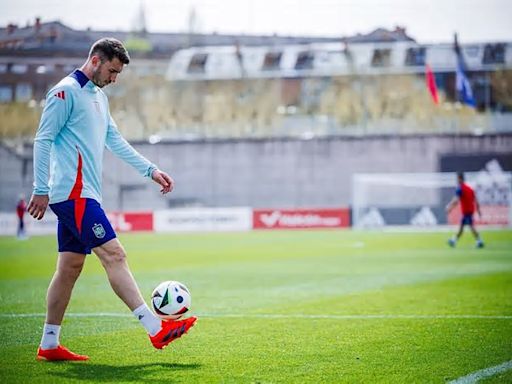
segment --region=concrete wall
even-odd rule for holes
[[[235,140],[220,140],[160,143],[153,145],[145,143],[134,143],[135,148],[172,175],[176,182],[175,191],[167,197],[160,196],[158,187],[145,180],[127,165],[106,152],[104,168],[104,206],[108,209],[138,210],[157,209],[185,205],[220,206],[250,206],[260,208],[287,207],[336,207],[350,205],[352,199],[351,177],[354,173],[369,172],[435,172],[440,170],[440,159],[445,155],[463,154],[512,155],[512,134],[476,136],[445,135],[439,136],[407,136],[339,137],[308,140],[287,139]],[[12,210],[17,194],[31,185],[32,165],[28,160],[28,177],[23,178],[23,159],[0,147],[0,211]]]
[[[32,161],[31,157],[18,155],[15,150],[11,150],[0,144],[0,211],[9,211],[14,212],[20,194],[24,194],[28,200],[32,191],[33,174]]]

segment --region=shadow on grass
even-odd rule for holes
[[[196,369],[201,365],[196,364],[160,363],[153,363],[121,366],[102,364],[96,364],[75,362],[71,363],[67,362],[59,363],[63,370],[60,371],[48,372],[48,374],[64,379],[70,379],[86,381],[103,382],[109,382],[113,381],[118,382],[141,382],[148,378],[152,382],[169,382],[173,379],[167,375],[178,371]]]

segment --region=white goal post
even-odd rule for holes
[[[403,225],[425,227],[458,223],[460,216],[460,210],[457,206],[447,218],[445,210],[446,205],[455,194],[457,183],[456,173],[376,173],[354,174],[352,181],[352,222],[354,227],[365,228]],[[465,173],[465,181],[473,187],[481,206],[482,217],[475,215],[476,223],[482,225],[505,226],[512,226],[512,173],[504,172],[490,163],[483,171]]]

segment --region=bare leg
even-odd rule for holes
[[[473,226],[475,225],[470,225],[470,228],[476,240],[480,240],[480,236],[475,227]]]
[[[86,255],[72,252],[60,252],[58,258],[57,267],[47,292],[47,307],[46,324],[60,325],[69,302],[73,288],[82,270]]]
[[[479,233],[477,231],[473,224],[471,224],[470,227],[473,234],[475,238],[476,242],[476,243],[477,248],[481,248],[485,245],[484,244],[481,238]]]
[[[163,321],[154,315],[145,303],[139,289],[129,268],[126,258],[126,254],[121,244],[118,239],[112,239],[104,244],[93,249],[100,260],[107,273],[109,281],[114,291],[118,296],[130,309],[144,327],[148,333],[153,346],[158,349],[162,348],[170,342],[184,334],[196,321],[195,316],[185,320],[171,321]]]
[[[117,295],[132,311],[144,304],[144,300],[129,268],[126,258],[126,252],[117,238],[111,240],[100,246],[93,249],[94,253],[97,255],[106,271],[111,286]]]
[[[464,228],[464,224],[462,222],[459,227],[459,230],[457,234],[456,233],[456,238],[458,241],[463,233]]]

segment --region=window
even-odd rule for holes
[[[313,67],[313,63],[314,57],[313,53],[308,51],[299,52],[295,66],[295,69],[299,70],[304,69],[312,69]]]
[[[385,67],[390,65],[391,61],[391,49],[375,49],[373,53],[373,56],[371,61],[371,65],[375,67]]]
[[[505,44],[486,44],[484,50],[483,60],[483,64],[505,64]]]
[[[205,66],[207,61],[208,55],[206,54],[194,54],[191,59],[189,63],[187,72],[190,73],[204,73],[205,71]]]
[[[16,74],[23,74],[27,72],[28,70],[28,65],[24,64],[12,64],[10,67],[10,72]]]
[[[8,68],[7,64],[1,63],[0,66],[0,73],[7,73]]]
[[[5,103],[11,102],[13,98],[12,95],[13,97],[12,87],[9,85],[0,85],[0,102]]]
[[[42,74],[51,73],[55,71],[55,66],[51,65],[38,65],[35,70],[37,74]]]
[[[463,47],[464,55],[468,57],[469,58],[476,58],[479,56],[480,52],[480,46],[476,45],[467,45]]]
[[[282,56],[282,52],[269,52],[265,54],[265,55],[262,67],[262,70],[275,70],[279,69]]]
[[[413,48],[408,48],[406,52],[405,65],[408,66],[425,66],[426,51],[425,47],[415,47]]]
[[[16,97],[16,101],[20,102],[24,102],[28,101],[32,99],[32,87],[30,84],[26,83],[17,83],[16,86],[15,93]]]
[[[76,68],[80,67],[79,65],[77,66],[71,64],[67,64],[63,66],[63,71],[66,73],[73,73]]]

